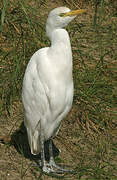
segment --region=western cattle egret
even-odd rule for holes
[[[77,15],[85,12],[87,10],[78,10],[72,11],[66,7],[60,7],[52,10],[49,14],[46,24],[46,33],[51,42],[51,46],[43,48],[34,53],[29,62],[26,69],[23,81],[22,95],[22,99],[24,107],[24,115],[25,113],[24,123],[27,130],[28,137],[31,153],[35,155],[41,153],[41,158],[42,170],[47,173],[61,171],[61,172],[68,171],[60,167],[55,164],[53,155],[52,146],[52,138],[56,136],[59,130],[61,124],[61,120],[65,117],[70,110],[72,105],[73,97],[73,89],[72,66],[72,54],[69,35],[67,31],[63,28],[69,24]],[[50,159],[48,164],[45,160],[44,143],[46,140],[50,140],[49,147],[49,151]]]

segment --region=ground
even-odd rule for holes
[[[18,180],[22,179],[26,180],[39,179],[43,180],[60,179],[60,178],[65,179],[75,180],[79,179],[83,180],[88,179],[117,179],[117,124],[116,120],[117,108],[117,74],[117,46],[116,48],[117,40],[117,4],[116,0],[111,1],[107,0],[95,1],[81,1],[77,2],[68,0],[54,1],[39,1],[33,0],[19,1],[4,1],[0,3],[1,11],[0,58],[0,77],[0,109],[1,113],[0,122],[0,177],[1,180]],[[66,6],[72,9],[83,8],[87,9],[87,13],[76,18],[67,28],[71,40],[73,55],[74,98],[72,109],[65,119],[62,121],[62,125],[58,135],[54,140],[55,158],[57,163],[70,165],[75,170],[75,174],[63,174],[62,176],[56,177],[53,175],[47,175],[42,173],[40,169],[35,166],[35,160],[41,156],[31,156],[26,133],[23,123],[24,114],[21,99],[21,93],[22,81],[25,69],[28,62],[33,53],[38,49],[50,45],[50,43],[45,34],[45,24],[48,13],[51,9],[60,6]]]

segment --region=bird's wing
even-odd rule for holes
[[[40,75],[37,61],[41,60],[40,59],[40,53],[35,53],[30,60],[26,69],[23,81],[22,95],[22,99],[24,107],[25,118],[24,122],[27,129],[29,142],[31,149],[32,153],[35,154],[39,151],[39,142],[40,124],[40,120],[46,118],[46,117],[48,113],[48,106],[49,106],[47,97],[44,85],[43,84],[41,81],[41,79]]]
[[[44,84],[41,81],[41,79],[38,67],[37,61],[39,61],[39,54],[38,52],[38,57],[36,53],[35,53],[32,57],[27,67],[24,77],[23,83],[22,96],[25,112],[28,119],[29,123],[33,124],[33,127],[34,129],[37,123],[40,119],[43,115],[44,117],[46,110],[47,112],[48,105],[48,101],[46,92]],[[33,119],[35,120],[32,120]]]

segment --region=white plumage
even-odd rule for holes
[[[52,139],[58,132],[60,127],[61,121],[71,109],[73,98],[73,89],[72,66],[72,54],[69,36],[66,30],[63,28],[79,14],[85,12],[85,10],[72,11],[68,8],[64,7],[60,7],[55,9],[51,11],[48,17],[46,25],[46,33],[49,38],[51,42],[51,46],[49,47],[43,48],[34,53],[27,66],[24,77],[23,84],[22,95],[22,99],[24,107],[25,118],[24,122],[27,130],[28,138],[32,154],[39,154],[40,150],[41,152],[42,167],[45,172],[54,172],[53,167],[54,165],[50,163],[51,168],[48,168],[45,162],[44,151],[44,142],[49,139]],[[52,148],[52,144],[50,142],[50,151]],[[53,152],[50,152],[50,155],[51,156]]]

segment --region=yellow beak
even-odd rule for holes
[[[81,9],[79,10],[74,10],[63,14],[63,17],[69,16],[73,16],[81,14],[86,12],[86,9]]]

